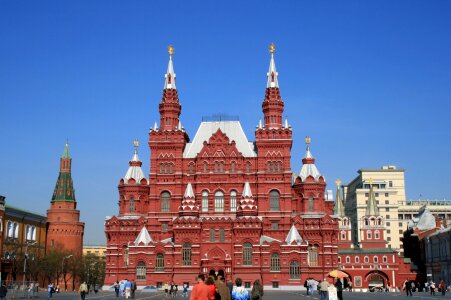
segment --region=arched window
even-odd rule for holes
[[[189,173],[194,173],[194,163],[190,163],[189,166]]]
[[[169,192],[166,191],[161,194],[161,212],[170,212],[170,204],[171,196]]]
[[[387,263],[387,257],[385,256],[383,256],[383,262],[386,263]]]
[[[225,232],[224,228],[220,228],[219,231],[219,240],[220,242],[224,242],[225,240]]]
[[[30,225],[26,225],[26,235],[25,239],[27,240],[31,240],[31,227]]]
[[[367,220],[365,217],[365,225],[368,226],[369,224],[368,218]]]
[[[247,162],[246,165],[246,173],[249,173],[251,170],[251,166],[250,162]]]
[[[280,162],[277,162],[277,172],[281,172],[282,168],[282,162],[278,161]]]
[[[236,163],[233,161],[231,164],[231,173],[235,173],[236,171]]]
[[[376,263],[378,263],[378,257],[376,256],[373,257],[373,262]]]
[[[270,271],[280,271],[280,257],[278,253],[274,253],[271,255],[270,266]]]
[[[308,202],[309,212],[313,212],[314,210],[314,208],[313,197],[311,196],[308,197]]]
[[[191,266],[191,260],[192,248],[190,243],[185,243],[183,246],[182,251],[183,265],[186,266]]]
[[[209,163],[205,162],[203,164],[203,172],[206,173],[208,172],[208,164]]]
[[[222,173],[224,172],[224,164],[225,163],[221,162],[219,164],[219,172]]]
[[[19,233],[18,233],[19,231],[19,227],[18,223],[14,222],[13,224],[14,234],[14,238],[16,238],[17,240]]]
[[[280,195],[278,191],[273,190],[273,191],[270,192],[270,210],[273,211],[279,211],[280,209]]]
[[[380,234],[378,230],[376,230],[374,234],[375,238],[375,239],[379,239],[380,238]]]
[[[267,163],[267,172],[270,173],[271,171],[271,163],[269,160]]]
[[[357,255],[355,258],[355,263],[359,263],[359,258]]]
[[[315,246],[309,246],[308,251],[308,260],[309,266],[318,266],[318,248]]]
[[[369,257],[367,256],[364,257],[364,262],[367,263],[369,262]]]
[[[232,212],[236,212],[237,206],[237,195],[236,191],[232,191],[230,195],[231,202],[230,203],[230,211]]]
[[[145,280],[146,278],[146,267],[145,263],[141,261],[142,262],[138,262],[136,269],[136,279],[139,280]]]
[[[346,263],[350,263],[350,257],[348,256],[346,256]]]
[[[130,200],[130,208],[129,210],[132,214],[135,210],[134,203],[134,197],[131,197]]]
[[[369,229],[367,232],[367,238],[368,240],[372,239],[372,233]]]
[[[33,225],[32,228],[32,240],[35,241],[36,241],[36,226]]]
[[[8,221],[7,224],[7,237],[12,238],[14,235],[13,223],[10,221]]]
[[[163,164],[161,163],[159,164],[160,174],[163,173]]]
[[[252,244],[248,242],[245,242],[243,246],[243,265],[252,265]]]
[[[338,263],[341,263],[341,258],[342,257],[338,256]]]
[[[299,262],[297,261],[292,261],[290,264],[290,279],[299,279],[300,277],[300,271]]]
[[[164,272],[164,255],[160,253],[158,254],[157,254],[156,258],[155,271],[158,272]]]
[[[202,194],[202,212],[208,212],[208,193],[207,191],[203,191]]]
[[[215,194],[215,212],[223,212],[224,210],[224,196],[223,192],[219,191],[218,190]]]
[[[346,240],[346,232],[345,231],[341,231],[341,240]]]
[[[216,161],[214,165],[214,172],[217,173],[219,172],[218,162]]]

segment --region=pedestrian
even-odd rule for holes
[[[183,292],[182,296],[183,298],[187,298],[188,296],[188,290],[189,286],[188,283],[185,282],[183,285]]]
[[[123,281],[121,281],[120,286],[120,293],[123,298],[125,295],[125,282]]]
[[[404,287],[403,287],[405,291],[407,296],[412,296],[411,286],[411,282],[409,278],[407,279],[406,279],[404,283]]]
[[[170,293],[170,297],[174,298],[175,296],[175,283],[172,281],[170,288],[169,295]]]
[[[350,279],[348,283],[348,288],[349,292],[352,292],[352,282]]]
[[[175,284],[174,295],[173,297],[177,297],[178,291],[178,286],[179,285]]]
[[[324,278],[324,280],[319,284],[320,294],[320,298],[321,300],[325,300],[327,297],[328,292],[329,284],[326,278]]]
[[[54,291],[53,283],[51,281],[48,285],[47,289],[48,293],[48,299],[51,299]]]
[[[190,300],[209,300],[209,293],[210,295],[209,289],[205,283],[204,284],[205,278],[204,274],[199,274],[197,278],[197,282],[198,282],[193,288],[191,293]]]
[[[80,285],[79,290],[79,292],[82,300],[85,300],[86,295],[88,291],[88,288],[86,283],[85,281]]]
[[[250,299],[250,297],[249,293],[242,285],[242,280],[241,278],[237,278],[235,279],[236,287],[235,286],[233,290],[232,293],[232,300],[245,300]]]
[[[130,298],[131,292],[131,282],[126,279],[125,280],[124,286],[125,292],[125,298],[128,299]]]
[[[304,288],[306,288],[306,294],[308,297],[309,293],[308,282],[306,279],[304,283]]]
[[[263,287],[259,279],[257,279],[256,281],[255,279],[251,292],[251,300],[261,300],[264,294]]]
[[[335,286],[337,290],[337,297],[339,300],[343,300],[343,294],[342,296],[343,287],[342,283],[340,279],[337,279],[336,284],[335,282]]]
[[[224,277],[223,279],[222,275],[218,275],[218,279],[216,282],[216,288],[221,300],[231,300],[231,295],[229,290],[224,281]]]
[[[442,296],[445,296],[446,290],[447,286],[446,288],[446,282],[445,284],[444,280],[441,280],[440,284],[439,282],[439,289],[441,292]]]
[[[131,298],[134,299],[135,297],[135,292],[137,288],[136,283],[132,278],[131,283]]]
[[[436,288],[435,284],[431,279],[429,286],[430,290],[430,294],[434,296],[435,296],[435,288]]]
[[[8,292],[7,288],[3,282],[0,287],[0,299],[2,299],[6,298],[7,292]]]
[[[230,300],[232,296],[233,286],[233,282],[230,280],[228,280],[226,285],[227,285],[228,288],[230,293]]]
[[[209,300],[215,300],[216,287],[215,284],[214,280],[210,275],[205,282],[209,290]]]
[[[114,283],[114,288],[116,296],[117,299],[119,296],[120,286],[119,281],[116,281],[115,285]]]
[[[164,285],[165,297],[166,298],[167,298],[169,294],[168,295],[169,291],[169,285],[167,281]]]

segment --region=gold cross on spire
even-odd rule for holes
[[[337,179],[335,182],[338,189],[340,187],[341,183],[340,179]]]
[[[269,51],[271,54],[275,54],[274,53],[276,49],[276,45],[273,43],[272,42],[269,46]]]
[[[175,50],[175,48],[170,44],[171,45],[167,45],[169,46],[167,47],[169,55],[172,56],[174,54]]]
[[[306,136],[305,138],[305,142],[308,146],[311,142],[311,138],[308,136]]]

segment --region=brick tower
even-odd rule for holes
[[[75,256],[81,256],[82,252],[84,228],[84,223],[79,221],[80,213],[76,208],[77,205],[71,175],[71,158],[69,152],[68,144],[66,143],[63,155],[60,159],[60,171],[51,202],[50,207],[47,211],[47,249],[58,248],[69,251]]]

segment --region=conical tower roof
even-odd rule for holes
[[[255,204],[249,182],[245,182],[242,195],[242,200],[241,198],[240,204],[237,211],[237,215],[242,216],[252,216],[257,215],[257,205],[255,205]]]
[[[372,185],[373,180],[371,179],[369,180],[370,184],[370,188],[368,201],[366,211],[366,216],[379,216],[379,210],[377,206],[377,202],[375,196],[373,188],[373,183]]]
[[[313,177],[315,181],[319,181],[317,180],[322,176],[315,164],[315,159],[312,154],[310,150],[310,148],[311,138],[307,136],[305,139],[306,147],[306,152],[302,160],[303,165],[300,171],[299,176],[300,176],[302,181],[305,181],[306,178],[310,176]]]
[[[140,160],[138,156],[138,152],[139,142],[136,138],[134,141],[134,154],[131,161],[129,163],[129,167],[124,177],[123,178],[125,184],[127,184],[128,183],[130,179],[134,179],[136,183],[136,184],[140,184],[141,180],[145,178],[144,173],[141,167],[142,166],[142,162]]]
[[[153,241],[145,225],[143,227],[137,237],[134,242],[135,246],[139,246],[142,243],[146,246],[152,242],[154,242]]]
[[[71,177],[71,160],[69,152],[69,146],[67,141],[65,147],[63,154],[60,159],[60,170],[56,185],[55,186],[51,202],[58,201],[76,201],[75,197],[75,193],[73,185],[73,181]]]
[[[295,225],[293,224],[285,240],[288,245],[290,245],[294,242],[296,242],[298,245],[303,241]]]
[[[196,205],[194,192],[191,183],[189,182],[186,187],[184,195],[181,206],[179,208],[179,214],[183,216],[198,216],[199,212],[199,207]]]
[[[345,208],[342,199],[340,185],[341,183],[339,179],[337,179],[336,183],[337,187],[336,198],[334,209],[334,215],[335,215],[341,218],[345,217]]]

